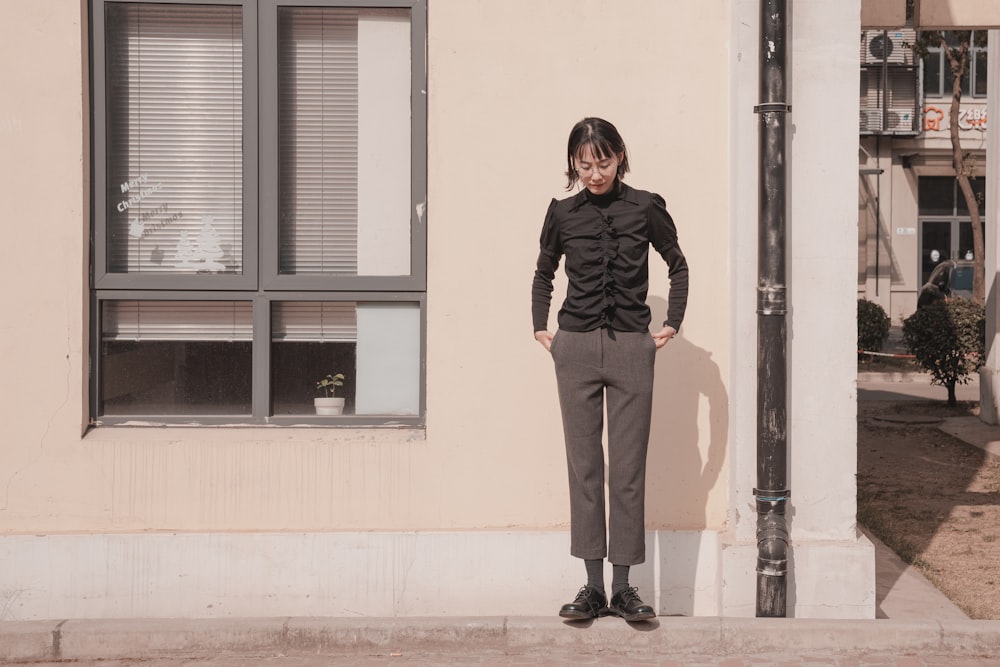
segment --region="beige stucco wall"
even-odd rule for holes
[[[723,528],[726,516],[725,465],[728,424],[727,172],[727,49],[704,49],[704,36],[729,21],[727,1],[691,5],[635,0],[610,13],[601,2],[430,0],[427,430],[231,428],[100,428],[86,433],[88,162],[85,3],[81,0],[0,4],[0,57],[22,66],[0,68],[0,215],[8,230],[0,264],[10,313],[0,329],[4,416],[0,462],[0,533],[137,531],[288,531],[564,529],[568,518],[564,456],[550,359],[530,336],[529,288],[542,216],[550,196],[561,196],[564,141],[572,123],[590,113],[614,120],[631,146],[632,184],[662,193],[676,219],[692,271],[691,303],[681,337],[659,354],[647,514],[650,527]],[[659,318],[665,312],[666,270],[654,267],[651,300]]]
[[[0,217],[7,235],[0,251],[0,271],[8,288],[4,303],[8,309],[0,330],[0,364],[4,369],[4,380],[0,388],[3,410],[0,456],[0,524],[3,530],[30,530],[31,524],[48,524],[49,517],[71,512],[77,503],[85,504],[92,513],[95,502],[80,483],[81,435],[86,419],[83,408],[86,377],[86,260],[88,244],[87,124],[85,75],[88,50],[83,40],[86,3],[79,0],[38,3],[3,3],[0,7],[0,90],[4,91],[0,99]]]
[[[629,144],[633,185],[661,192],[677,222],[681,241],[692,268],[690,305],[681,338],[659,354],[648,494],[648,520],[653,526],[719,526],[724,518],[724,486],[715,484],[723,462],[726,437],[727,310],[726,200],[719,196],[726,176],[726,49],[704,50],[685,38],[661,39],[668,26],[691,26],[682,33],[691,35],[727,23],[726,2],[704,3],[696,8],[652,1],[628,3],[628,11],[607,12],[601,2],[433,2],[430,8],[430,177],[429,214],[432,218],[430,243],[429,320],[442,325],[428,334],[429,439],[454,442],[470,456],[469,466],[498,469],[501,478],[526,483],[540,522],[564,522],[564,462],[551,362],[530,332],[529,289],[542,219],[550,197],[564,197],[565,145],[570,126],[585,115],[600,115],[615,122]],[[665,315],[666,275],[654,256],[651,298],[657,320]],[[493,403],[473,391],[449,392],[448,387],[478,388],[493,381],[514,399]],[[555,327],[555,306],[549,324]]]

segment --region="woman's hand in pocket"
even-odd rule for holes
[[[665,346],[668,341],[676,335],[676,330],[670,326],[665,326],[664,328],[657,332],[651,334],[657,349],[658,350]]]
[[[548,331],[542,330],[544,331],[536,331],[534,334],[535,339],[548,351],[551,352],[551,346],[554,335]]]

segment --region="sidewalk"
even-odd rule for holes
[[[580,664],[579,656],[669,657],[681,664],[723,664],[759,664],[733,661],[768,655],[783,665],[841,664],[836,659],[865,657],[908,657],[907,665],[951,664],[937,658],[962,658],[965,665],[1000,665],[1000,621],[942,620],[937,619],[855,620],[661,617],[650,623],[630,625],[616,618],[602,618],[588,624],[566,623],[554,615],[542,618],[487,617],[475,618],[331,618],[116,620],[83,620],[51,622],[5,622],[0,625],[0,657],[7,661],[30,662],[134,660],[156,665],[153,661],[183,658],[216,665],[215,659],[229,661],[220,664],[276,664],[296,657],[324,659],[304,664],[330,664],[331,658],[351,659],[352,664],[373,660],[437,656],[438,661],[424,664]],[[635,659],[611,664],[638,664]],[[870,664],[896,665],[885,660]]]
[[[379,618],[139,619],[24,621],[0,621],[0,662],[39,665],[69,663],[110,667],[140,663],[148,667],[267,665],[309,667],[324,665],[518,665],[522,667],[553,665],[695,665],[707,667],[818,666],[885,667],[1000,666],[1000,621],[972,621],[912,567],[908,566],[870,534],[875,547],[877,579],[877,619],[857,620],[660,617],[649,623],[630,625],[617,618],[603,618],[587,623],[568,623],[557,617]],[[858,378],[858,400],[944,400],[941,387],[933,387],[918,373],[899,378],[889,374]],[[1000,455],[1000,427],[984,425],[975,418],[946,419],[942,430]],[[964,386],[960,400],[978,400],[978,386]]]

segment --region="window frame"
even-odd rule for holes
[[[424,427],[426,411],[426,309],[427,243],[425,213],[427,185],[427,9],[425,0],[90,0],[91,144],[92,153],[90,347],[90,423],[95,426],[124,424],[381,426]],[[108,271],[108,161],[105,8],[116,3],[241,6],[243,10],[243,127],[243,273],[237,274],[112,273]],[[410,97],[410,274],[401,276],[311,275],[278,275],[278,246],[277,13],[280,6],[320,7],[403,8],[410,11],[411,92]],[[117,300],[251,301],[253,310],[251,415],[100,415],[102,316],[103,303]],[[416,415],[271,415],[271,303],[277,301],[409,302],[419,304],[419,407]]]
[[[410,242],[410,276],[333,275],[281,275],[278,269],[278,145],[278,57],[277,30],[262,31],[260,35],[261,89],[259,99],[267,102],[260,105],[260,145],[261,185],[260,190],[261,238],[276,251],[261,254],[261,274],[262,288],[267,290],[330,289],[330,283],[336,283],[336,289],[424,291],[426,287],[426,233],[424,229],[423,210],[425,206],[427,149],[426,142],[414,140],[426,133],[426,68],[425,63],[426,11],[417,11],[418,6],[425,6],[426,0],[360,0],[333,3],[329,0],[259,0],[261,24],[276,26],[279,7],[317,7],[334,6],[368,8],[410,8],[411,71]]]
[[[108,271],[107,222],[109,215],[107,172],[109,157],[107,147],[107,105],[105,7],[115,4],[215,5],[238,6],[243,7],[243,101],[259,99],[257,88],[258,75],[257,70],[258,55],[255,41],[246,36],[258,33],[257,12],[248,10],[255,0],[156,0],[155,4],[142,0],[91,0],[91,97],[92,115],[91,132],[93,169],[92,174],[93,239],[92,266],[94,288],[102,289],[182,289],[186,290],[237,289],[252,289],[256,287],[258,249],[257,214],[257,199],[258,129],[256,104],[243,103],[243,186],[242,273],[207,276],[163,274],[148,272],[132,275]]]

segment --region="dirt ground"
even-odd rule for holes
[[[1000,459],[939,430],[937,423],[907,423],[899,417],[943,418],[978,414],[978,404],[962,403],[950,409],[944,401],[909,402],[861,401],[858,405],[858,519],[906,561],[914,565],[948,597],[974,619],[1000,619]]]

